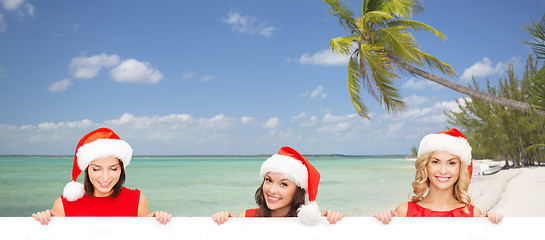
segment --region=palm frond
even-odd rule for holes
[[[524,152],[528,152],[536,148],[541,147],[545,147],[545,144],[535,144],[533,145],[532,145],[528,147],[527,146],[524,150]]]
[[[410,20],[402,19],[400,20],[395,20],[387,22],[386,25],[388,27],[393,27],[398,26],[409,27],[416,31],[425,31],[429,32],[438,37],[442,40],[447,40],[447,36],[442,33],[438,31],[432,27],[426,24],[414,20]]]
[[[417,1],[413,0],[388,0],[383,2],[381,7],[380,10],[388,12],[398,18],[410,18],[414,15],[419,13],[423,11],[423,9]]]
[[[416,52],[418,46],[414,38],[410,33],[405,31],[403,27],[399,26],[394,27],[377,29],[376,34],[377,38],[385,44],[385,50],[395,54],[396,56],[404,61],[407,61],[421,65],[422,63],[421,59],[417,57]]]
[[[366,85],[363,87],[368,90],[371,95],[382,105],[384,105],[389,112],[397,112],[403,108],[403,102],[399,100],[400,96],[398,90],[394,88],[392,79],[399,78],[392,70],[393,67],[386,57],[383,47],[379,44],[361,44],[360,49],[362,56],[360,59],[365,59],[370,72],[371,72],[371,76],[367,76],[364,82]]]
[[[376,11],[381,5],[384,0],[363,0],[362,3],[362,15],[366,15],[364,14],[372,11]]]
[[[522,41],[529,45],[534,51],[538,59],[545,59],[545,14],[543,20],[537,23],[532,21],[531,25],[529,26],[523,26],[525,31],[531,36],[534,42],[530,42]]]
[[[421,58],[425,61],[427,66],[431,69],[436,69],[442,72],[443,74],[451,76],[457,76],[457,73],[453,70],[451,66],[428,54],[421,51],[417,49],[419,53]]]
[[[367,119],[370,119],[369,114],[368,116],[369,111],[365,104],[361,101],[360,94],[360,88],[359,79],[362,77],[360,73],[360,66],[357,60],[357,57],[352,56],[349,61],[348,66],[347,82],[349,93],[351,100],[357,111],[360,116]]]
[[[362,21],[365,22],[375,22],[380,23],[385,21],[386,20],[390,20],[395,18],[387,12],[377,11],[371,11],[364,14]]]
[[[353,49],[353,43],[358,40],[358,36],[347,36],[345,37],[338,37],[330,40],[330,46],[333,52],[338,53],[345,55],[347,55],[351,53]]]
[[[335,17],[338,18],[339,24],[345,28],[353,33],[357,32],[356,25],[356,21],[354,15],[354,14],[349,6],[345,4],[342,0],[325,0],[323,1],[331,6],[326,10],[328,10],[331,17]]]

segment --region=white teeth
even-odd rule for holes
[[[440,181],[448,181],[449,179],[449,177],[435,177]]]
[[[273,201],[276,201],[280,199],[281,198],[277,198],[270,196],[268,196],[269,199]]]

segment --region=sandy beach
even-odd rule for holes
[[[491,211],[502,213],[507,217],[545,217],[545,205],[542,204],[545,199],[545,167],[525,167],[523,168],[502,170],[494,174],[488,175],[474,175],[469,188],[469,193],[472,199],[473,204],[478,207],[484,212]],[[480,163],[476,160],[476,167]]]

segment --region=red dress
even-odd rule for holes
[[[247,209],[245,212],[245,217],[258,217],[258,209]]]
[[[133,190],[123,187],[117,197],[89,197],[86,193],[82,198],[73,202],[67,201],[62,195],[61,197],[66,218],[67,217],[83,216],[94,217],[103,217],[107,216],[124,217],[138,217],[138,208],[140,195],[140,191],[137,189]]]
[[[468,210],[469,214],[465,213],[462,211],[464,207],[462,207],[454,209],[447,211],[434,211],[423,207],[419,205],[415,202],[408,202],[408,205],[406,217],[473,217],[474,206],[470,205]]]

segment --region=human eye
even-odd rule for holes
[[[280,184],[282,187],[286,187],[289,185],[287,183],[283,182]]]
[[[452,161],[448,163],[450,166],[455,166],[456,164],[456,162]]]
[[[102,169],[93,167],[92,170],[96,172],[96,171],[100,171]]]
[[[266,177],[265,180],[265,182],[269,182],[268,183],[272,182],[272,179],[270,177]]]
[[[430,163],[435,164],[439,164],[439,161],[437,160],[432,160],[432,162]]]
[[[119,170],[118,169],[118,167],[113,167],[111,168],[110,169],[110,170],[115,171]]]

